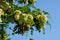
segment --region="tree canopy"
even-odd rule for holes
[[[42,30],[45,30],[46,29],[45,26],[46,24],[50,25],[48,20],[48,16],[50,16],[50,14],[47,12],[38,8],[37,8],[34,5],[37,2],[37,0],[0,0],[0,40],[10,40],[8,37],[9,35],[6,33],[6,29],[5,28],[10,28],[11,29],[9,26],[9,23],[12,23],[13,24],[15,23],[16,25],[14,27],[12,31],[14,32],[12,34],[22,34],[22,35],[28,31],[31,30],[31,34],[33,34],[34,28],[33,27],[35,27],[35,29],[40,32],[42,28]],[[22,4],[22,5],[18,5],[14,3],[17,2],[18,4]],[[22,6],[22,5],[24,5]],[[32,10],[33,9],[33,10]],[[30,40],[31,40],[31,39]]]

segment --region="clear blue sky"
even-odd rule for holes
[[[10,40],[29,40],[29,38],[34,38],[34,40],[60,40],[60,24],[59,26],[60,22],[60,16],[59,18],[60,14],[60,0],[38,0],[36,4],[35,5],[36,7],[46,11],[50,13],[53,21],[50,22],[52,26],[51,31],[50,28],[47,26],[46,28],[45,35],[43,35],[43,32],[39,33],[35,31],[34,32],[33,36],[31,35],[30,34],[29,32],[27,37],[25,34],[24,36],[18,35],[16,35],[13,36],[13,35],[8,36],[12,39]],[[9,29],[8,32],[11,32]],[[12,24],[12,26],[13,26],[13,25]]]

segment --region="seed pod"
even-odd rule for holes
[[[0,22],[2,22],[1,15],[4,15],[4,12],[1,8],[0,11]]]
[[[24,21],[27,21],[28,17],[27,14],[22,14],[24,17]]]
[[[21,14],[21,11],[19,10],[17,10],[13,13],[17,14]]]
[[[39,26],[40,24],[41,29],[45,30],[46,29],[44,25],[45,24],[40,23]]]
[[[42,16],[42,21],[45,22],[47,22],[48,21],[46,15],[42,15],[41,18]]]
[[[15,14],[15,16],[14,16],[16,21],[19,20],[20,15]]]
[[[2,19],[0,17],[0,22],[2,22]]]
[[[16,10],[15,13],[14,17],[16,21],[19,20],[21,12],[22,11]]]
[[[28,4],[28,1],[24,2],[27,4]]]
[[[41,16],[40,13],[39,15],[37,15],[38,20]]]
[[[6,5],[9,5],[8,1],[7,3],[6,1]]]
[[[33,16],[31,14],[27,14],[30,19],[33,20]]]
[[[27,26],[29,29],[31,27],[28,23]]]
[[[37,0],[33,0],[33,4],[36,3]]]
[[[4,13],[4,12],[1,8],[0,10],[0,16],[5,14]]]

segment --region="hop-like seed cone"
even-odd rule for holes
[[[1,8],[0,11],[0,22],[2,22],[1,15],[4,15],[4,12]]]
[[[21,11],[19,10],[17,10],[13,13],[20,14],[21,14]]]
[[[30,28],[31,26],[28,24],[27,26]]]
[[[38,20],[41,16],[40,13],[39,15],[37,15]]]
[[[29,18],[30,16],[31,20],[33,20],[33,16],[31,14],[27,14]]]
[[[33,0],[33,4],[36,3],[37,0]]]
[[[27,14],[23,14],[24,16],[24,21],[27,21],[28,17]]]
[[[48,21],[46,15],[42,15],[42,20],[43,22],[47,22]]]
[[[0,11],[0,15],[4,15],[4,12],[1,8]]]
[[[2,19],[0,17],[0,22],[2,22]]]
[[[24,20],[27,21],[28,20],[28,16],[31,20],[33,20],[33,16],[30,14],[24,14]]]
[[[17,15],[13,16],[15,17],[15,20],[19,20],[20,15],[15,14]]]
[[[19,20],[21,12],[22,11],[16,10],[15,13],[14,18],[15,16],[15,20]]]

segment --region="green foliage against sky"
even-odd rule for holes
[[[13,28],[12,32],[13,30],[13,34],[22,34],[22,35],[28,31],[31,30],[31,34],[33,34],[33,29],[34,31],[33,27],[35,27],[37,31],[38,30],[40,33],[41,29],[44,30],[45,30],[46,26],[45,28],[45,24],[48,24],[49,26],[48,18],[47,18],[49,15],[49,13],[43,10],[41,10],[35,7],[34,5],[37,1],[38,0],[0,0],[0,37],[1,35],[0,39],[7,40],[9,39],[6,39],[7,38],[9,37],[7,37],[5,38],[4,35],[6,34],[6,37],[8,35],[6,32],[5,28],[9,28],[9,23],[13,23],[14,24],[15,22],[16,26]],[[21,6],[16,5],[15,2],[17,1],[17,3],[22,4]],[[23,4],[25,6],[22,6]],[[34,10],[31,9],[32,7],[33,9]],[[3,34],[2,35],[2,33],[3,33]],[[2,37],[2,38],[1,39],[1,37]]]

